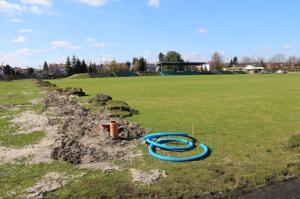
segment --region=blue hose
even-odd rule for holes
[[[152,134],[148,135],[143,138],[146,142],[150,144],[149,147],[149,152],[152,156],[161,160],[176,162],[182,162],[199,160],[204,158],[208,156],[209,154],[209,150],[207,146],[203,144],[200,144],[199,147],[200,147],[204,150],[201,154],[194,156],[182,158],[171,157],[165,156],[160,155],[155,152],[155,148],[157,147],[163,149],[171,151],[183,151],[192,149],[194,147],[194,143],[190,141],[182,139],[174,138],[159,139],[155,141],[151,139],[158,138],[165,136],[177,136],[188,137],[188,134],[184,133],[155,133],[157,134]],[[179,147],[166,145],[163,143],[175,142],[173,141],[180,142],[187,144],[187,146]]]

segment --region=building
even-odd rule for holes
[[[210,66],[209,63],[205,62],[160,62],[156,64],[160,67],[161,72],[162,71],[166,71],[164,70],[177,72],[194,71],[205,70],[209,71],[210,70]]]
[[[156,64],[147,64],[146,67],[146,72],[150,72],[149,73],[153,72],[157,72],[159,68],[158,67]]]
[[[4,66],[2,64],[0,67],[0,76],[4,76]]]
[[[56,64],[49,64],[48,68],[49,74],[49,76],[66,76],[68,74],[67,71],[66,64],[58,64],[54,63]]]
[[[252,74],[261,72],[266,70],[264,67],[251,65],[247,65],[244,69],[245,72],[250,73]]]
[[[14,69],[16,74],[21,75],[27,75],[28,73],[28,69],[24,69],[20,67],[15,67]]]

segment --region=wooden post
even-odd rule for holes
[[[192,124],[192,136],[194,136],[194,124]]]

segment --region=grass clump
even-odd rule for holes
[[[114,117],[119,117],[123,118],[125,117],[129,117],[138,112],[136,111],[129,106],[126,102],[119,100],[110,100],[112,101],[108,101],[105,106],[105,109],[109,111],[111,116]]]

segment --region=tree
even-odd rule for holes
[[[10,65],[5,65],[7,66],[4,66],[3,70],[5,79],[7,80],[11,80],[13,75],[13,70]]]
[[[73,75],[73,71],[71,62],[69,57],[68,55],[66,62],[66,69],[69,76]]]
[[[74,73],[76,74],[81,73],[81,66],[82,64],[79,58],[76,58],[74,69]]]
[[[96,68],[96,64],[94,64],[90,63],[89,68],[88,66],[87,71],[90,75],[92,73],[96,73],[97,72]]]
[[[242,62],[244,64],[252,64],[253,63],[253,59],[251,57],[245,56],[247,57],[243,57]]]
[[[6,75],[11,76],[12,74],[12,67],[11,69],[10,65],[5,65],[7,66],[4,66],[3,72],[4,70],[4,75]]]
[[[221,70],[223,66],[223,59],[222,55],[218,52],[215,52],[212,57],[211,62],[212,60],[212,64],[211,66],[212,70]]]
[[[160,52],[158,56],[159,62],[163,62],[164,60],[165,55],[161,52],[161,54]]]
[[[142,58],[133,58],[132,69],[132,70],[136,71],[143,72],[147,69],[146,68],[147,63],[145,58],[141,57]]]
[[[48,73],[49,68],[47,62],[45,61],[43,66],[43,70]]]
[[[83,58],[81,65],[81,73],[86,73],[87,71],[87,65],[84,59]]]
[[[30,76],[31,77],[34,73],[34,69],[30,67],[29,69],[28,67],[28,76]]]
[[[238,58],[235,56],[232,61],[233,66],[235,67],[239,65]]]
[[[144,72],[146,69],[146,64],[147,66],[146,59],[142,57],[141,57],[138,62],[137,69],[139,72]]]
[[[270,60],[271,63],[282,64],[286,61],[286,58],[284,54],[278,53],[280,54],[275,54]]]
[[[167,54],[163,57],[163,61],[166,62],[184,62],[184,60],[182,58],[181,54],[175,51],[171,51],[167,52]]]
[[[71,60],[71,66],[73,69],[73,73],[75,73],[74,68],[75,70],[76,64],[76,62],[77,60],[75,55],[74,54]]]

